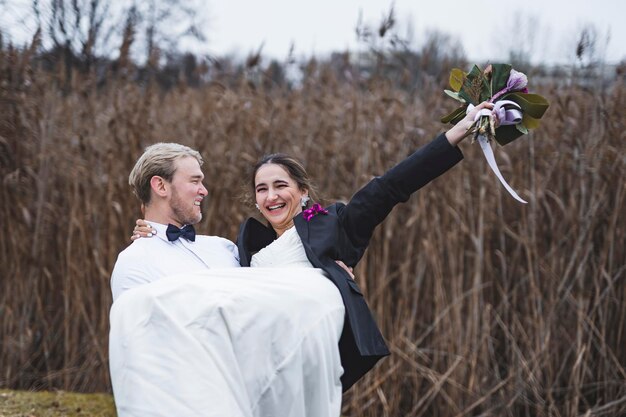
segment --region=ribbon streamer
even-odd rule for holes
[[[527,203],[527,201],[523,200],[510,186],[503,177],[496,163],[493,151],[489,143],[489,141],[486,135],[479,135],[478,140],[484,155],[490,167],[507,191],[517,200],[522,203]]]
[[[495,103],[493,110],[483,109],[475,116],[475,122],[484,116],[489,117],[493,113],[498,118],[500,125],[514,125],[522,121],[521,107],[514,102],[507,100],[502,100]],[[503,177],[497,165],[493,151],[489,143],[489,138],[485,135],[479,134],[478,141],[489,166],[501,183],[509,193],[512,196],[521,203],[526,203],[506,181]],[[468,114],[474,106],[469,104],[467,110]],[[509,108],[505,108],[506,104]]]

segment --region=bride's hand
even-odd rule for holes
[[[136,225],[133,230],[133,234],[130,239],[132,241],[136,240],[140,238],[149,238],[156,234],[156,230],[146,221],[142,219],[136,219]]]
[[[475,126],[475,118],[479,111],[483,109],[493,109],[494,104],[485,101],[474,107],[471,111],[466,114],[466,116],[449,130],[445,134],[451,145],[455,146],[468,136],[474,133],[473,127]]]

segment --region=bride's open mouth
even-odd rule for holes
[[[278,204],[270,206],[267,207],[268,211],[273,211],[278,210],[286,206],[286,204],[284,203],[280,204]]]

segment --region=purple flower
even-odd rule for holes
[[[320,204],[316,203],[309,209],[305,210],[302,212],[303,216],[307,222],[311,220],[315,215],[319,213],[324,215],[328,214],[328,210],[324,209]]]
[[[524,73],[511,69],[509,78],[507,82],[507,87],[506,87],[508,91],[518,91],[527,87],[528,81],[527,77]]]
[[[527,93],[528,91],[526,87],[528,83],[527,77],[524,73],[511,69],[510,72],[506,87],[501,90],[494,95],[490,100],[490,102],[495,102],[497,98],[507,93],[517,91]]]

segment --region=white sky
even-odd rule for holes
[[[597,38],[596,57],[611,63],[626,59],[626,0],[524,0],[517,2],[506,0],[319,0],[309,1],[287,0],[181,0],[182,3],[203,4],[198,14],[208,37],[206,44],[187,44],[196,51],[219,56],[230,54],[245,56],[263,45],[263,56],[285,59],[293,43],[296,56],[323,55],[333,51],[358,50],[366,47],[357,43],[355,30],[360,13],[365,24],[376,29],[393,3],[399,35],[405,38],[408,28],[412,27],[412,46],[415,50],[424,42],[425,32],[435,30],[451,35],[461,42],[470,61],[506,60],[510,50],[516,47],[529,54],[533,63],[574,63],[576,44],[583,29],[590,26],[594,28]],[[0,0],[0,28],[9,32],[14,40],[20,42],[20,26],[25,27],[25,23],[11,20],[11,14],[20,9],[17,4],[29,4],[31,0]],[[126,0],[113,0],[113,4],[123,7],[131,3]]]
[[[543,61],[568,63],[572,62],[578,37],[585,25],[594,25],[598,38],[598,46],[605,50],[604,57],[609,63],[626,59],[626,0],[523,0],[518,2],[507,0],[395,0],[320,0],[310,1],[286,0],[207,0],[209,51],[220,55],[231,52],[246,54],[264,44],[263,53],[279,58],[286,56],[292,42],[298,55],[322,54],[331,51],[358,50],[354,28],[361,12],[365,23],[376,27],[393,3],[400,35],[404,35],[409,24],[413,26],[415,45],[419,46],[426,30],[435,29],[454,36],[460,40],[469,59],[480,60],[506,58],[515,38],[526,50],[533,48],[532,59],[536,62]],[[523,24],[515,28],[511,27],[516,19]],[[536,25],[528,25],[534,20]]]

